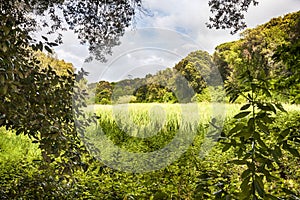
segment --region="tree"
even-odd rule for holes
[[[211,13],[215,15],[209,18],[210,23],[206,24],[209,28],[224,29],[232,29],[231,33],[233,34],[245,28],[246,26],[244,13],[247,12],[248,9],[251,4],[255,5],[254,6],[258,5],[258,1],[254,0],[225,0],[227,1],[221,0],[210,0],[209,3]]]
[[[113,89],[113,85],[106,81],[101,81],[97,84],[96,89],[96,95],[95,93],[96,99],[96,103],[107,104],[111,103],[111,100],[114,87]]]
[[[226,90],[230,96],[230,101],[234,102],[238,96],[242,96],[247,99],[247,103],[242,106],[239,113],[234,116],[236,120],[232,129],[228,131],[222,139],[224,143],[223,151],[227,151],[231,147],[234,149],[236,158],[228,162],[238,166],[243,166],[243,170],[241,174],[241,181],[240,188],[241,192],[238,195],[238,199],[276,199],[274,191],[266,191],[266,184],[272,182],[276,182],[278,186],[277,190],[283,193],[285,198],[288,196],[296,196],[295,191],[290,190],[283,185],[281,186],[280,182],[283,177],[280,173],[276,173],[283,165],[281,157],[287,155],[285,150],[299,159],[300,155],[297,147],[300,141],[293,139],[294,135],[294,127],[283,128],[276,126],[277,130],[275,134],[271,134],[271,126],[274,122],[274,118],[272,114],[276,115],[278,111],[286,112],[281,104],[273,100],[269,90],[271,82],[268,78],[268,71],[262,69],[266,68],[268,64],[267,57],[260,54],[259,50],[248,43],[243,44],[244,49],[241,53],[241,59],[240,66],[237,77],[238,81],[244,84],[233,85],[229,82],[226,86]]]
[[[14,129],[17,134],[27,134],[34,142],[38,143],[42,151],[42,155],[46,163],[56,163],[58,174],[69,174],[78,167],[86,168],[87,164],[84,158],[88,151],[83,144],[84,140],[84,128],[89,123],[79,120],[73,118],[84,114],[80,108],[85,105],[85,101],[79,101],[87,92],[81,91],[76,82],[83,78],[85,72],[80,72],[76,75],[71,70],[67,70],[68,74],[59,74],[50,66],[43,69],[35,54],[36,50],[52,52],[51,47],[58,45],[62,42],[60,33],[53,42],[43,35],[41,40],[33,39],[31,34],[41,27],[50,29],[49,34],[65,29],[63,25],[63,18],[67,21],[68,27],[76,32],[80,41],[89,45],[90,52],[97,59],[104,61],[104,55],[111,53],[111,48],[118,43],[119,38],[124,32],[125,27],[129,26],[136,9],[141,7],[141,0],[125,1],[77,1],[59,0],[47,1],[25,0],[15,1],[9,0],[0,2],[0,100],[0,126],[4,126],[8,129]],[[49,15],[50,22],[37,20],[38,16]],[[58,13],[62,11],[63,17]]]
[[[206,52],[198,50],[199,51],[192,52],[185,58],[175,65],[174,69],[180,73],[189,83],[189,84],[193,89],[196,93],[201,93],[202,90],[206,87],[207,87],[207,82],[209,82],[211,78],[211,73],[214,67],[213,64],[211,56]]]
[[[242,83],[238,81],[240,72],[243,66],[241,62],[243,58],[242,54],[245,49],[245,45],[254,49],[256,53],[264,57],[266,64],[261,66],[261,70],[265,72],[268,79],[272,80],[272,84],[270,90],[278,100],[294,103],[297,102],[297,91],[299,91],[299,86],[297,86],[298,73],[297,72],[297,63],[298,55],[297,50],[299,30],[299,12],[297,12],[288,14],[283,17],[273,18],[268,22],[255,28],[246,30],[242,33],[242,37],[240,40],[223,44],[217,46],[214,55],[214,60],[223,76],[223,80],[237,85]]]
[[[34,53],[34,55],[40,63],[39,62],[39,66],[41,69],[45,69],[49,67],[47,66],[50,66],[55,70],[57,74],[61,76],[65,75],[68,76],[69,74],[69,72],[74,72],[75,70],[75,69],[72,63],[68,63],[63,60],[59,60],[55,54],[52,54],[48,53],[48,55],[40,51],[38,51]]]
[[[288,21],[293,25],[289,29],[289,38],[287,38],[287,42],[279,45],[276,49],[272,57],[276,63],[284,63],[285,67],[283,73],[280,74],[280,78],[276,81],[275,85],[277,90],[283,90],[288,93],[292,103],[300,104],[300,92],[299,94],[300,86],[299,64],[300,56],[300,16],[300,12],[296,12],[298,13],[290,14],[285,17],[286,21]]]
[[[274,115],[278,115],[278,111],[286,112],[277,99],[272,98],[271,89],[276,88],[276,82],[287,76],[294,80],[299,80],[299,76],[297,73],[292,75],[285,73],[286,66],[290,70],[297,72],[297,65],[298,53],[294,52],[299,48],[297,41],[299,38],[295,32],[298,28],[299,20],[299,12],[288,15],[283,18],[272,19],[270,22],[256,28],[245,31],[243,39],[234,43],[228,43],[218,47],[223,50],[220,57],[226,57],[227,62],[232,65],[231,75],[226,82],[226,91],[230,97],[230,101],[234,102],[239,96],[243,96],[247,101],[241,108],[239,113],[234,116],[234,126],[228,131],[223,132],[224,136],[220,139],[224,144],[223,151],[233,148],[235,153],[236,159],[228,161],[237,166],[242,166],[240,192],[237,199],[260,199],[295,198],[298,191],[287,187],[280,182],[287,178],[282,157],[293,156],[298,160],[300,156],[299,151],[299,141],[295,135],[295,131],[299,129],[299,125],[289,125],[286,127],[284,123],[280,124],[274,124]],[[266,190],[269,182],[277,183],[276,191]],[[299,93],[297,81],[293,89]],[[281,65],[277,66],[280,61],[287,64],[287,66]],[[274,55],[278,59],[277,62],[273,59]],[[271,128],[275,128],[276,132],[272,132]],[[290,40],[294,42],[289,43]]]

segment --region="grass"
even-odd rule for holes
[[[93,105],[88,107],[89,111],[95,112],[101,117],[98,128],[102,128],[101,132],[105,131],[109,135],[113,142],[124,148],[128,148],[133,151],[149,151],[160,148],[171,140],[177,130],[196,131],[203,133],[206,124],[210,122],[213,117],[219,119],[221,125],[222,120],[228,120],[239,111],[241,105],[237,104],[211,104],[207,103],[191,104],[181,104],[140,103],[136,104],[102,105]],[[0,127],[0,161],[4,163],[10,160],[18,160],[24,158],[37,158],[40,154],[37,144],[32,144],[30,139],[26,136],[22,135],[16,136],[14,131],[7,131],[4,127]],[[300,106],[285,104],[284,108],[288,111],[300,112]],[[137,145],[124,144],[133,140]],[[149,142],[156,143],[153,147],[148,147]],[[95,129],[91,130],[91,134],[95,134]],[[117,142],[123,134],[123,139]],[[159,139],[159,143],[154,141]]]
[[[89,108],[89,112],[94,111],[100,118],[97,125],[88,129],[87,135],[90,139],[89,141],[97,147],[99,152],[95,154],[103,159],[111,166],[121,161],[126,164],[126,170],[132,169],[133,170],[151,170],[145,166],[149,160],[157,165],[154,169],[164,166],[156,160],[162,160],[169,164],[176,159],[191,146],[204,154],[208,152],[213,145],[212,139],[205,137],[216,129],[208,124],[213,120],[217,126],[222,127],[226,118],[231,117],[239,111],[239,106],[231,104],[211,104],[207,103],[193,104],[164,104],[154,103],[142,104],[138,104],[102,105],[95,105]],[[123,170],[125,166],[118,166],[117,168]],[[166,151],[164,159],[162,158],[163,151]],[[129,163],[135,163],[134,166]]]
[[[6,162],[10,162],[17,161],[22,159],[31,160],[39,157],[40,153],[39,149],[37,144],[33,144],[30,139],[26,136],[22,135],[16,136],[15,132],[6,130],[5,129],[4,127],[0,127],[0,138],[1,136],[0,145],[0,164],[5,164]]]
[[[213,199],[194,196],[202,186],[198,178],[209,173],[213,178],[207,183],[203,181],[203,189],[209,184],[209,194],[217,191],[219,181],[228,181],[229,187],[234,193],[240,183],[239,175],[241,169],[232,167],[226,162],[233,157],[232,150],[222,153],[220,146],[216,145],[211,150],[210,141],[206,136],[214,129],[207,126],[213,118],[217,119],[216,124],[228,128],[228,122],[239,110],[242,105],[234,104],[210,104],[206,103],[194,104],[154,104],[147,104],[97,105],[89,107],[89,111],[96,112],[100,118],[97,125],[87,130],[87,135],[100,151],[101,161],[93,164],[86,173],[78,172],[74,175],[78,181],[77,186],[71,190],[79,196],[86,195],[86,199],[104,199],[108,197],[122,199],[130,198],[141,199],[161,199],[160,195],[165,195],[167,199]],[[38,167],[36,165],[20,167],[20,161],[31,163],[33,159],[40,155],[37,145],[31,143],[27,136],[16,136],[14,132],[0,128],[0,172],[4,193],[12,187],[16,190],[20,187],[26,190],[35,192],[34,187],[43,181],[49,183],[47,176],[40,176]],[[284,105],[286,110],[300,112],[300,107],[295,105]],[[162,151],[166,156],[154,153],[169,146],[172,152]],[[291,182],[291,187],[299,188],[297,181]],[[284,114],[280,122],[290,121]],[[298,166],[289,160],[286,162],[292,166]],[[66,193],[70,192],[70,188],[66,186]],[[202,154],[209,154],[204,158],[199,155]],[[293,173],[297,176],[298,172],[294,169]],[[30,186],[26,184],[29,176]],[[125,173],[129,171],[143,173]],[[59,191],[59,187],[55,188]]]
[[[133,152],[137,151],[148,152],[161,148],[171,141],[177,133],[181,133],[186,136],[197,135],[201,135],[202,137],[215,128],[207,125],[213,120],[219,127],[223,127],[224,123],[238,113],[241,106],[240,104],[201,103],[195,104],[174,104],[152,103],[142,104],[144,103],[137,103],[135,104],[101,105],[96,105],[90,106],[88,110],[96,113],[100,118],[96,127],[91,128],[88,130],[89,134],[97,144],[98,139],[105,134],[115,145]],[[300,110],[300,107],[296,105],[284,105],[285,109],[289,111]],[[106,143],[98,144],[102,148],[108,144]]]

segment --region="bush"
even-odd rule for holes
[[[114,103],[119,104],[123,104],[132,103],[136,101],[136,97],[132,95],[127,95],[123,96],[120,96],[116,102]]]

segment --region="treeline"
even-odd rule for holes
[[[241,39],[236,41],[222,44],[216,47],[216,50],[212,56],[208,53],[200,50],[192,52],[173,67],[162,70],[153,75],[149,74],[142,78],[128,79],[117,82],[113,82],[101,81],[97,83],[90,84],[89,87],[95,94],[94,103],[106,104],[117,103],[141,102],[146,103],[152,102],[185,103],[195,101],[224,101],[223,84],[235,88],[243,87],[243,83],[237,81],[241,71],[259,73],[263,71],[261,79],[268,79],[271,84],[268,87],[276,99],[281,102],[290,103],[299,103],[300,99],[299,91],[300,87],[299,74],[299,55],[300,49],[299,34],[300,36],[299,26],[300,12],[295,12],[281,17],[275,18],[264,24],[252,29],[248,29],[241,34]],[[256,57],[257,67],[250,69],[244,58],[248,56],[249,60],[253,57]],[[240,97],[236,102],[244,102],[244,98]],[[225,100],[230,99],[227,96]]]
[[[269,83],[266,86],[270,91],[274,100],[287,103],[300,103],[300,77],[299,73],[300,49],[300,11],[288,14],[283,17],[273,18],[268,22],[253,29],[248,29],[241,34],[242,38],[237,41],[222,44],[216,47],[216,50],[213,56],[213,59],[223,77],[225,84],[233,89],[244,87],[244,83],[239,82],[239,76],[246,76],[246,74],[255,74],[255,80],[248,80],[256,82],[262,80]]]
[[[208,92],[209,94],[208,85],[212,89],[222,90],[219,88],[212,87],[214,86],[222,85],[221,77],[218,73],[218,69],[215,65],[210,54],[204,51],[199,50],[189,54],[186,58],[183,59],[172,68],[168,68],[164,70],[158,71],[155,75],[149,74],[142,78],[127,79],[116,82],[101,81],[96,84],[94,83],[89,85],[91,89],[95,91],[95,103],[107,104],[114,103],[119,103],[138,102],[147,103],[152,102],[185,103],[193,101],[196,101],[202,97],[199,96],[205,96],[205,100],[209,97]]]
[[[195,99],[197,94],[202,94],[208,86],[210,84],[208,83],[217,85],[218,83],[213,83],[213,80],[218,80],[214,77],[216,76],[217,68],[215,67],[211,56],[206,52],[200,50],[191,53],[172,68],[168,68],[160,71],[153,75],[149,74],[142,78],[128,79],[110,83],[106,81],[101,81],[96,84],[90,84],[90,88],[94,87],[95,97],[95,102],[103,104],[116,103],[141,102],[146,103],[153,102],[186,103]]]

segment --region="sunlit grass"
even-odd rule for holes
[[[31,140],[26,136],[22,135],[17,136],[14,131],[6,131],[4,127],[0,127],[0,163],[4,164],[8,161],[16,161],[22,159],[30,160],[38,158],[40,154],[40,151],[37,144],[33,144]]]

